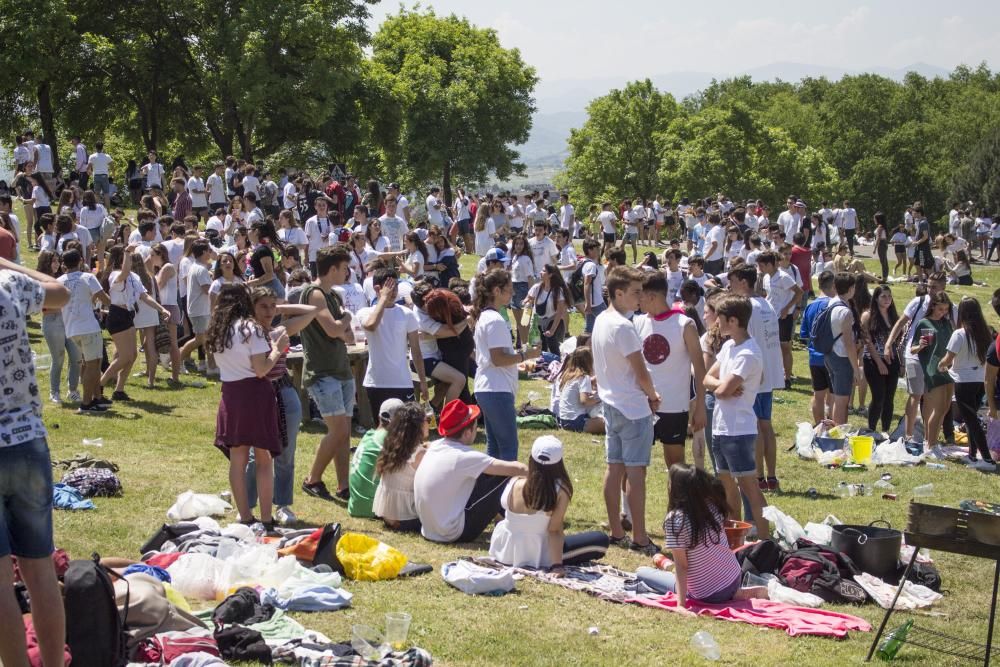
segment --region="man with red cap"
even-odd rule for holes
[[[493,519],[502,511],[501,496],[509,477],[526,476],[528,467],[518,461],[501,461],[471,447],[475,440],[480,410],[478,406],[465,404],[458,398],[447,404],[441,412],[438,429],[441,438],[430,445],[415,474],[414,483],[414,496],[417,513],[422,525],[421,534],[431,541],[447,543],[472,541],[481,534]]]

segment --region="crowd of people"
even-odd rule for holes
[[[222,381],[214,444],[226,454],[238,520],[266,532],[295,522],[294,489],[437,542],[473,541],[502,512],[507,517],[493,529],[490,551],[501,562],[547,568],[598,557],[612,544],[651,556],[660,550],[646,530],[646,474],[658,441],[671,476],[665,537],[680,568],[669,588],[709,601],[756,593],[739,590],[721,528],[727,518],[746,517],[761,538],[769,534],[765,495],[780,490],[772,412],[775,394],[794,386],[793,339],[808,346],[813,423],[846,424],[851,413],[866,416],[869,430],[886,438],[892,429],[897,381],[902,375],[907,385],[904,437],[914,440],[918,415],[924,428],[917,447],[928,457],[940,457],[939,436],[951,443],[958,422],[968,435],[970,465],[994,468],[978,414],[983,398],[996,416],[997,345],[976,299],[952,301],[944,288],[971,280],[966,214],[938,241],[917,202],[894,227],[878,212],[868,233],[849,202],[814,210],[795,195],[772,223],[766,204],[718,197],[672,204],[659,197],[596,205],[580,218],[566,194],[471,194],[460,189],[450,205],[435,186],[414,206],[396,183],[368,182],[363,192],[353,176],[265,168],[235,159],[166,170],[152,151],[137,178],[134,215],[111,207],[106,185],[113,158],[80,150],[71,179],[57,193],[46,144],[19,141],[15,187],[26,218],[23,229],[10,195],[0,195],[0,303],[18,332],[3,343],[4,358],[23,372],[6,376],[0,457],[34,462],[47,449],[24,320],[39,311],[51,360],[49,401],[76,404],[78,413],[97,417],[130,400],[128,388],[140,348],[145,357],[144,383],[155,388],[161,367],[176,388],[184,374],[202,373]],[[527,465],[521,463],[516,404],[521,372],[530,371],[545,362],[553,385],[549,407],[561,430],[605,435],[607,532],[564,536],[562,525],[574,492],[559,439],[551,434],[533,441]],[[31,560],[51,551],[51,513],[31,540],[0,532],[0,551]],[[325,430],[305,479],[295,479],[296,442],[303,417],[321,422]],[[917,272],[914,295],[899,313],[890,284],[889,243],[908,277],[910,249]],[[363,401],[377,421],[351,454],[351,435]],[[855,254],[860,241],[869,236],[881,269],[873,274]],[[309,402],[304,405],[287,369],[292,358],[301,363]],[[6,516],[28,517],[28,508],[2,488]],[[29,245],[38,253],[36,271],[17,265]],[[479,256],[473,276],[462,276],[458,257]],[[352,369],[352,354],[361,349],[366,359],[361,376]],[[471,447],[483,425],[487,451]],[[572,312],[583,316],[580,331],[571,332]],[[990,305],[1000,313],[1000,291]]]

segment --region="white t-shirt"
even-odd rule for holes
[[[52,152],[50,146],[44,143],[35,143],[35,149],[37,150],[38,156],[36,167],[36,171],[40,173],[46,173],[51,174],[54,170],[52,158]]]
[[[443,220],[441,211],[439,209],[440,201],[435,195],[428,195],[426,199],[426,204],[428,220],[428,225],[441,225]]]
[[[515,354],[512,342],[510,326],[495,309],[487,309],[481,315],[474,330],[475,356],[477,367],[474,383],[474,392],[505,392],[517,394],[518,369],[516,364],[502,367],[495,366],[492,362],[490,353],[491,349],[499,348],[509,354]]]
[[[414,270],[412,275],[415,280],[423,276],[425,260],[423,254],[418,250],[414,250],[407,258],[406,263],[410,265]]]
[[[296,210],[297,191],[294,182],[290,181],[284,185],[282,190],[283,208],[292,211]]]
[[[409,230],[408,226],[404,219],[397,216],[392,217],[384,215],[379,218],[383,237],[386,238],[389,245],[388,250],[394,252],[398,252],[403,250],[403,239],[405,235]]]
[[[856,229],[857,225],[857,215],[855,209],[851,208],[847,208],[839,211],[843,229],[848,230]]]
[[[260,181],[255,175],[244,175],[242,181],[244,195],[252,192],[257,197],[259,203],[259,195]]]
[[[79,214],[79,225],[88,230],[92,230],[99,229],[108,213],[102,204],[97,204],[93,210],[86,206],[82,208]],[[95,236],[92,232],[91,237]]]
[[[487,217],[484,221],[483,230],[475,230],[475,248],[476,254],[482,257],[492,248],[494,247],[493,240],[495,233],[495,225],[491,217]]]
[[[562,229],[568,230],[572,230],[574,226],[574,218],[575,212],[574,208],[571,204],[567,203],[560,207],[560,225]]]
[[[205,183],[202,178],[191,176],[187,182],[187,188],[190,194],[192,202],[192,208],[205,208],[208,206],[207,199],[207,195]]]
[[[94,333],[99,334],[101,330],[100,325],[94,314],[93,297],[103,291],[98,279],[92,274],[88,272],[75,271],[58,277],[58,281],[65,286],[70,293],[70,297],[67,303],[61,309],[65,330],[66,338]]]
[[[847,357],[846,348],[847,341],[853,342],[854,338],[852,333],[846,336],[843,333],[843,323],[852,316],[852,312],[848,304],[839,296],[830,300],[827,307],[831,307],[835,304],[842,304],[831,312],[830,320],[831,328],[834,337],[840,336],[835,342],[833,346],[833,353],[841,357]]]
[[[782,311],[789,303],[792,300],[793,292],[796,282],[792,275],[785,271],[784,269],[778,268],[773,275],[764,274],[764,279],[763,284],[767,295],[766,299],[776,313],[780,317]]]
[[[418,330],[418,322],[416,316],[410,309],[400,306],[385,307],[380,323],[374,330],[365,330],[369,351],[369,358],[363,383],[363,387],[384,388],[413,388],[413,381],[410,373],[407,335]],[[362,325],[374,311],[375,307],[366,307],[357,312],[357,318]]]
[[[643,359],[653,381],[654,386],[661,397],[658,413],[680,413],[689,411],[690,393],[684,389],[690,384],[691,370],[691,359],[684,341],[684,327],[694,321],[682,314],[674,314],[664,318],[655,318],[644,314],[633,318],[634,326],[642,344]]]
[[[627,356],[642,350],[642,343],[634,325],[612,306],[596,318],[591,340],[595,374],[598,386],[598,394],[602,401],[618,410],[628,419],[635,420],[651,416],[651,412],[647,398],[640,387]]]
[[[728,398],[716,398],[716,405],[713,415],[712,433],[723,435],[748,435],[757,433],[757,419],[753,408],[757,393],[766,390],[763,383],[764,369],[763,354],[753,338],[749,338],[738,346],[733,340],[726,340],[717,356],[720,381],[733,374],[743,378],[743,391],[741,395]]]
[[[35,185],[32,189],[31,197],[34,199],[34,208],[44,208],[51,205],[51,199],[41,186]]]
[[[308,261],[315,262],[319,249],[327,245],[327,241],[330,236],[331,230],[331,225],[328,218],[320,218],[314,215],[307,220],[305,226],[305,234],[308,240]]]
[[[949,372],[955,383],[981,383],[985,381],[985,363],[981,362],[974,350],[974,343],[970,346],[970,340],[964,327],[954,330],[947,344],[947,350],[955,354],[952,366]]]
[[[147,164],[148,168],[146,175],[146,187],[148,188],[154,186],[162,186],[164,171],[163,165],[157,162]]]
[[[415,308],[414,312],[417,318],[418,322],[421,356],[425,359],[440,359],[441,357],[439,348],[437,342],[436,335],[444,325],[430,317],[425,311]]]
[[[582,402],[582,393],[594,394],[591,378],[585,375],[573,379],[568,382],[559,390],[557,407],[559,418],[563,420],[571,420],[588,413],[588,409]]]
[[[617,229],[617,219],[615,215],[612,211],[602,211],[598,216],[598,220],[602,226],[602,232],[605,234],[615,234]]]
[[[422,525],[421,532],[424,538],[438,542],[453,542],[460,537],[464,529],[464,512],[477,478],[489,467],[495,463],[494,458],[456,441],[445,438],[431,443],[415,474],[413,486],[415,506]]]
[[[586,279],[589,276],[593,278],[590,288],[592,306],[599,306],[604,304],[603,290],[605,281],[605,268],[597,262],[586,258],[581,272],[584,279],[584,289],[587,290]]]
[[[227,285],[239,284],[243,281],[238,276],[234,276],[234,278],[230,280],[223,277],[215,278],[209,287],[209,295],[216,295],[220,294],[223,287]]]
[[[211,286],[213,281],[207,267],[198,262],[193,261],[188,269],[187,276],[187,308],[189,316],[193,317],[200,316],[211,316],[210,296],[202,288]]]
[[[214,352],[214,358],[220,372],[220,378],[222,382],[232,382],[256,377],[251,362],[251,356],[258,354],[270,354],[271,345],[260,326],[249,320],[239,320],[231,325],[231,345],[220,352]],[[243,341],[247,329],[251,333],[247,342]]]
[[[779,227],[785,234],[787,240],[791,241],[792,237],[799,231],[801,223],[801,215],[785,210],[778,216],[777,223]]]
[[[561,271],[564,281],[568,283],[577,263],[577,254],[571,242],[559,250],[558,265],[563,266],[573,265],[573,268]]]
[[[355,316],[363,309],[369,306],[368,300],[361,285],[357,283],[344,283],[346,284],[334,286],[334,290],[341,298],[344,308],[349,311]]]
[[[558,303],[565,300],[564,294],[562,290],[557,291],[555,295],[549,290],[544,290],[541,282],[537,282],[528,290],[528,297],[534,298],[534,312],[538,313],[538,307],[542,306],[542,313],[539,317],[544,320],[550,320],[555,317],[558,307]]]
[[[705,243],[706,261],[715,261],[723,259],[725,251],[726,230],[722,225],[715,225],[707,231]],[[712,248],[714,242],[716,245],[713,251]]]
[[[781,353],[779,337],[779,327],[777,314],[766,300],[760,297],[751,297],[752,313],[748,329],[750,335],[763,355],[765,379],[759,391],[765,392],[784,388],[784,370]]]
[[[116,281],[122,271],[112,271],[109,277],[109,296],[112,305],[128,309],[132,309],[136,307],[142,295],[147,292],[141,281],[135,274],[130,272],[123,281]]]
[[[92,167],[94,175],[108,175],[112,158],[107,154],[102,151],[89,155],[88,162]]]
[[[294,227],[290,228],[282,228],[277,230],[279,238],[285,245],[299,246],[308,245],[308,239],[303,229],[298,227]]]
[[[546,236],[540,240],[533,237],[527,241],[533,257],[535,275],[540,275],[543,269],[546,264],[558,264],[559,252],[558,247],[554,241]]]
[[[206,179],[206,186],[208,193],[208,201],[212,204],[225,204],[227,200],[225,183],[222,176],[213,173]]]
[[[525,255],[518,255],[512,259],[510,267],[512,283],[529,283],[538,275],[535,271],[532,258]]]

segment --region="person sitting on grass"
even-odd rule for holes
[[[429,423],[424,407],[412,402],[399,406],[388,425],[388,434],[384,439],[375,469],[379,479],[374,499],[373,512],[375,516],[380,517],[389,529],[417,532],[421,529],[415,502],[414,481],[416,472],[427,450],[425,443],[429,435]]]
[[[695,613],[686,608],[688,600],[712,604],[755,598],[767,598],[767,589],[763,587],[741,588],[742,573],[740,565],[729,546],[724,528],[727,511],[727,493],[722,482],[700,469],[684,464],[673,464],[669,470],[668,512],[664,521],[665,548],[670,549],[675,565],[675,572],[667,572],[647,567],[640,567],[637,572],[639,579],[657,591],[676,593],[678,602],[677,611],[691,616]]]
[[[553,383],[553,404],[559,426],[564,430],[594,434],[604,434],[606,425],[602,416],[591,416],[591,412],[595,406],[601,405],[601,401],[597,394],[593,381],[593,356],[589,347],[578,347],[568,354],[556,379]]]
[[[378,414],[378,426],[365,432],[358,444],[351,458],[349,478],[350,495],[347,508],[351,517],[373,518],[372,507],[377,488],[380,484],[379,476],[376,472],[376,464],[379,459],[388,432],[387,428],[394,414],[406,404],[398,398],[389,398],[382,402]]]
[[[501,496],[509,477],[525,476],[528,468],[520,462],[500,460],[472,448],[477,434],[477,425],[480,413],[479,406],[466,404],[457,399],[446,405],[440,416],[438,432],[443,437],[430,445],[414,477],[414,498],[423,537],[431,541],[443,543],[468,542],[477,538],[502,509]]]
[[[566,536],[563,529],[564,519],[574,490],[563,461],[563,444],[553,435],[544,435],[534,441],[529,460],[527,477],[512,478],[507,484],[500,500],[505,511],[505,519],[497,524],[491,536],[490,556],[501,563],[517,567],[546,568],[559,572],[564,566],[601,559],[609,547],[609,537],[602,531],[592,531]]]

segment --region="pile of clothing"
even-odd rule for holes
[[[94,509],[96,505],[88,498],[99,497],[120,497],[123,492],[122,483],[117,476],[118,466],[112,462],[94,458],[88,454],[78,454],[72,458],[54,461],[53,466],[67,470],[58,484],[54,485],[53,500],[55,509],[80,510]]]

